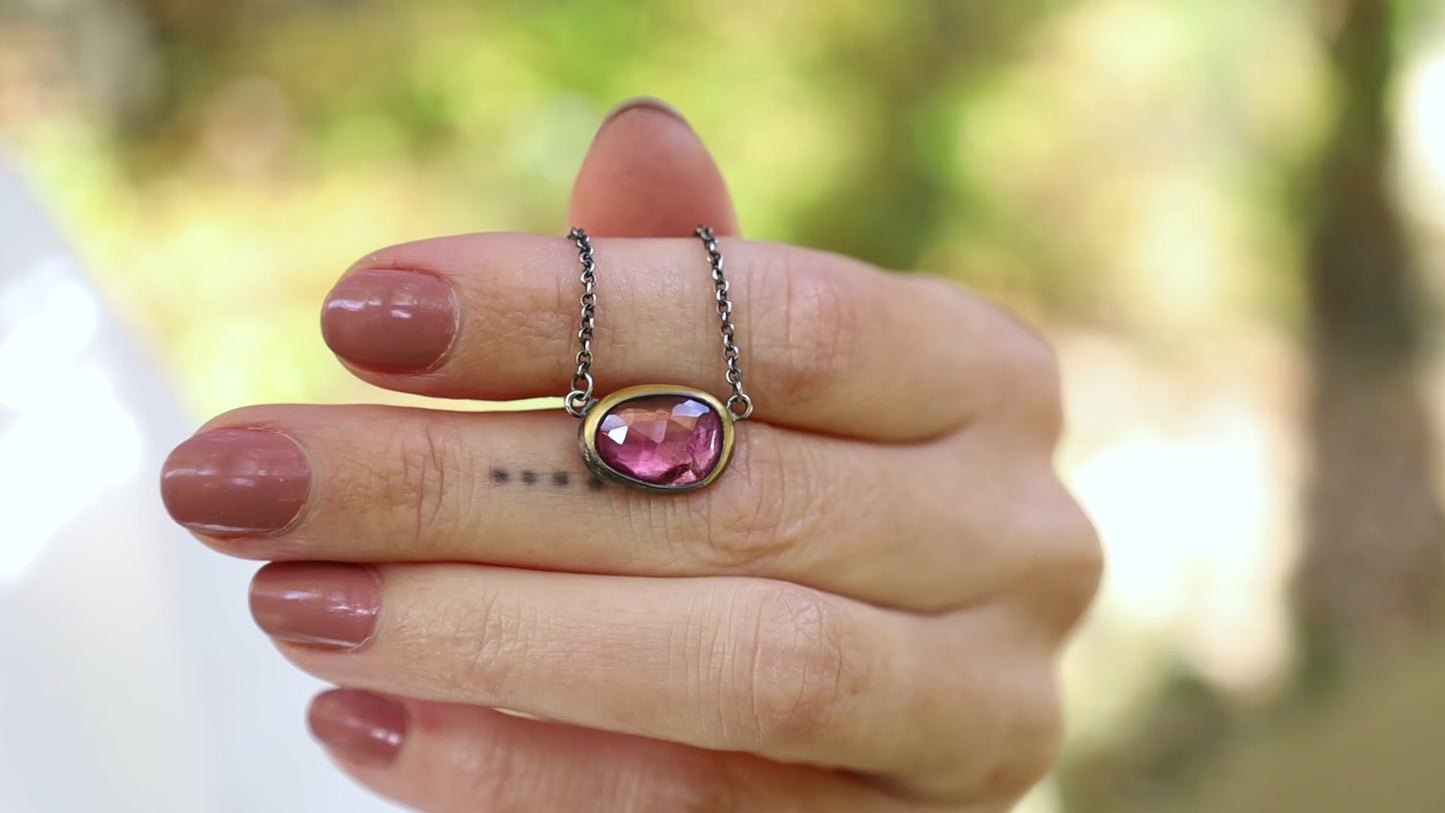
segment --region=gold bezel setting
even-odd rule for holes
[[[618,390],[596,401],[588,407],[579,431],[579,445],[582,457],[589,470],[603,480],[663,493],[685,493],[705,487],[718,478],[730,463],[734,448],[735,432],[734,417],[721,400],[706,391],[682,385],[639,385]],[[695,399],[703,402],[719,416],[722,429],[722,445],[717,462],[705,477],[693,483],[679,486],[664,486],[638,479],[613,469],[601,458],[596,445],[597,432],[604,416],[614,408],[630,400],[656,395],[676,395]]]

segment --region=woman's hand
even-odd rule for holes
[[[1051,468],[1061,414],[1054,357],[1035,333],[956,286],[931,278],[887,274],[850,259],[797,248],[724,239],[739,337],[756,415],[738,428],[736,458],[714,486],[683,496],[660,496],[592,482],[577,457],[577,422],[562,412],[460,413],[375,406],[259,406],[221,415],[171,454],[162,481],[168,509],[212,547],[237,556],[275,560],[256,576],[251,603],[258,621],[300,669],[347,688],[317,698],[311,724],[345,769],[371,788],[425,811],[1003,811],[1050,766],[1061,730],[1054,658],[1095,589],[1101,559],[1094,532]],[[509,399],[559,394],[573,373],[576,309],[575,248],[563,238],[487,233],[424,241],[377,251],[351,269],[329,297],[323,321],[329,344],[360,378],[390,389],[452,398]],[[695,239],[598,238],[598,387],[665,382],[723,390],[710,277]],[[645,109],[613,120],[597,143],[579,187],[580,222],[624,212],[605,232],[628,233],[627,206],[588,183],[637,153],[607,142],[645,140],[680,164],[675,181],[615,193],[654,201],[688,188],[690,199],[666,211],[693,226],[701,214],[731,229],[730,208],[706,156],[670,119]]]

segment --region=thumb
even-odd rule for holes
[[[570,224],[583,227],[595,236],[622,237],[689,236],[699,224],[711,225],[719,235],[737,235],[737,220],[727,187],[709,152],[678,111],[657,99],[639,97],[620,104],[602,123],[578,173],[570,203]]]

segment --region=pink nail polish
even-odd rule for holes
[[[250,609],[256,622],[269,636],[289,642],[343,649],[354,649],[368,642],[375,632],[382,599],[380,580],[375,570],[361,565],[308,562],[282,562],[264,566],[253,578],[250,591]]]
[[[349,759],[376,764],[388,764],[395,760],[404,743],[407,725],[406,708],[392,699],[370,692],[352,689],[335,689],[320,694],[312,702],[308,715],[308,724],[313,736],[331,750]]]
[[[321,323],[324,340],[336,355],[357,366],[388,372],[420,372],[436,367],[451,347],[457,328],[457,311],[451,286],[442,278],[429,273],[386,269],[366,269],[346,275],[331,291],[324,304]]]
[[[198,434],[176,447],[163,465],[161,489],[165,507],[177,522],[200,533],[227,536],[276,532],[291,524],[302,511],[309,495],[311,473],[305,453],[292,439],[275,432],[245,429],[219,429]]]

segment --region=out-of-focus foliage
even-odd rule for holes
[[[1319,47],[1307,19],[1285,4],[1100,2],[1082,3],[732,3],[724,13],[704,2],[426,2],[198,3],[90,1],[46,5],[2,30],[10,48],[4,130],[77,235],[94,267],[156,343],[170,350],[191,401],[205,411],[255,397],[314,398],[357,394],[318,349],[294,346],[295,336],[314,335],[314,301],[352,258],[380,243],[475,228],[559,231],[569,182],[595,125],[610,104],[636,92],[663,96],[681,107],[720,158],[751,236],[823,245],[895,267],[953,273],[1015,305],[1180,339],[1229,319],[1290,310],[1293,242],[1274,200],[1317,132],[1323,100]],[[280,353],[296,360],[283,371],[263,361]]]
[[[1046,326],[1061,347],[1073,427],[1061,461],[1103,530],[1112,566],[1103,598],[1070,661],[1070,793],[1034,796],[1031,811],[1113,796],[1088,784],[1146,773],[1187,797],[1199,782],[1197,740],[1250,741],[1275,718],[1258,714],[1289,687],[1293,652],[1285,590],[1302,526],[1295,507],[1310,461],[1304,426],[1312,315],[1308,287],[1320,168],[1337,133],[1342,75],[1329,49],[1349,1],[959,0],[705,3],[700,0],[311,0],[11,0],[0,8],[0,135],[66,227],[112,301],[168,368],[197,416],[257,400],[399,400],[357,384],[320,344],[316,308],[332,282],[357,256],[387,243],[473,229],[561,232],[570,182],[596,125],[611,105],[635,93],[662,96],[681,108],[720,160],[748,236],[830,247],[892,267],[953,275]],[[1445,242],[1445,144],[1445,79],[1445,19],[1431,0],[1395,2],[1388,104],[1407,207],[1402,215],[1428,292],[1436,290]],[[1425,387],[1424,410],[1439,415],[1439,375]]]

